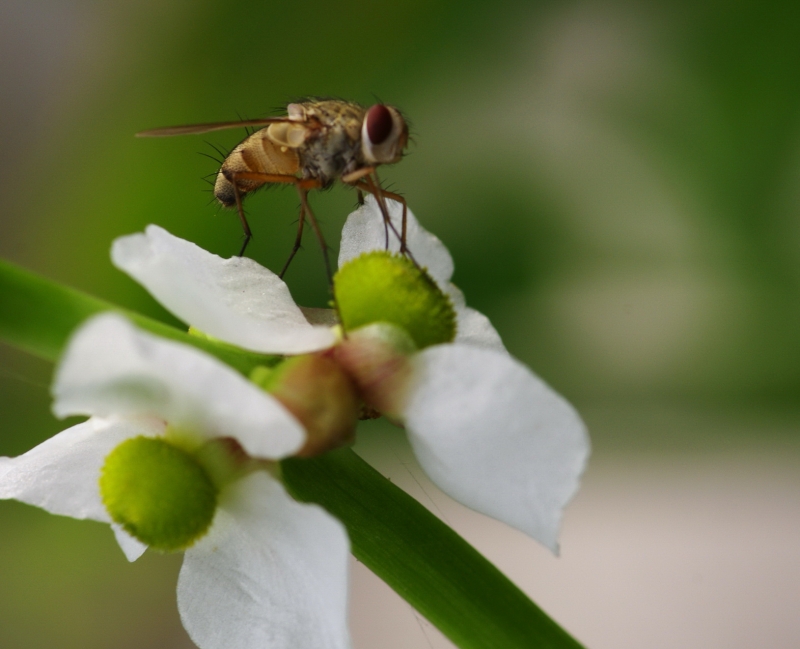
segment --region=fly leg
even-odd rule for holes
[[[385,248],[388,252],[389,244],[389,228],[394,229],[389,217],[386,207],[381,200],[379,191],[373,183],[370,175],[375,172],[375,166],[368,166],[359,169],[343,176],[341,179],[344,183],[349,184],[357,188],[359,205],[364,205],[363,192],[371,193],[375,196],[384,219],[385,239]],[[368,178],[365,184],[363,178]]]
[[[407,246],[407,203],[404,197],[398,194],[391,192],[382,189],[377,181],[377,174],[375,177],[375,184],[379,189],[384,200],[384,208],[385,206],[385,199],[389,198],[401,204],[402,206],[402,213],[400,241],[400,250],[401,254],[405,254],[413,259]]]
[[[283,278],[291,262],[301,246],[303,232],[305,219],[305,209],[301,203],[298,229],[296,239],[291,252],[283,268],[279,274],[279,278]]]
[[[390,218],[383,194],[377,181],[377,174],[374,183],[371,175],[367,174],[365,177],[368,190],[375,198],[384,219],[385,241],[385,248],[388,252],[389,244],[389,229],[391,228],[394,233],[399,236]],[[401,254],[403,251],[404,243],[401,239]],[[376,172],[373,167],[372,172]]]
[[[382,214],[387,232],[387,239],[386,246],[388,250],[388,230],[390,229],[397,238],[400,243],[400,252],[406,256],[419,268],[420,267],[407,245],[407,204],[405,198],[401,195],[383,190],[379,186],[370,176],[366,176],[366,181],[359,180],[352,184],[359,190],[374,195]],[[401,204],[403,208],[402,215],[402,222],[400,232],[389,217],[388,210],[385,201],[386,197]]]
[[[307,196],[308,190],[303,187],[298,183],[297,187],[301,202],[302,209],[308,219],[311,226],[317,238],[322,251],[324,260],[326,273],[330,287],[332,288],[332,273],[329,259],[328,248],[323,235],[316,218],[311,210],[307,200]]]
[[[239,187],[239,181],[246,181],[248,186],[246,192],[252,191],[260,186],[268,183],[285,184],[293,184],[299,188],[301,187],[307,190],[320,187],[319,181],[315,179],[301,179],[295,176],[286,174],[270,174],[247,171],[237,171],[224,174],[226,178],[232,184],[238,212],[245,235],[245,240],[238,256],[242,256],[252,236],[250,228],[245,216],[242,204],[242,191]],[[303,222],[303,213],[301,209],[301,218],[299,228],[302,232]],[[297,250],[293,249],[289,262],[293,258]],[[288,261],[282,272],[281,277],[288,267]],[[299,240],[301,232],[297,234]],[[299,247],[296,241],[295,246]]]
[[[235,201],[238,213],[244,232],[244,240],[241,248],[238,254],[239,257],[242,257],[252,237],[252,233],[244,213],[241,195],[241,193],[236,182],[232,181],[232,185],[234,190]]]
[[[296,187],[301,201],[301,213],[295,245],[290,256],[281,273],[281,278],[300,246],[304,221],[308,219],[321,247],[329,290],[333,297],[334,307],[341,322],[340,313],[333,289],[333,278],[328,250],[323,234],[307,200],[308,190],[320,188],[321,184],[318,179],[303,179],[289,174],[270,174],[248,171],[231,173],[229,179],[233,184],[236,191],[237,205],[241,206],[241,198],[235,181],[243,180],[258,186],[268,183],[292,184]],[[249,227],[246,227],[246,233],[250,238]],[[243,212],[239,211],[243,218]]]
[[[302,209],[310,224],[317,238],[322,251],[328,283],[330,293],[332,297],[333,307],[336,313],[337,318],[340,323],[342,322],[341,314],[333,285],[333,279],[327,246],[317,220],[310,207],[307,200],[308,189],[304,187],[300,182],[296,184],[301,201]],[[346,339],[346,332],[343,331],[343,335]]]
[[[375,170],[375,167],[370,166],[368,167],[363,167],[353,172],[346,174],[341,177],[342,182],[356,187],[361,179],[370,174]],[[364,196],[362,188],[357,188],[357,202],[360,207],[364,204]]]

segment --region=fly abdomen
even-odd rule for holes
[[[225,178],[222,169],[218,172],[214,187],[214,196],[224,207],[232,207],[236,204],[234,187],[232,183]]]
[[[251,135],[234,148],[223,163],[217,176],[214,189],[214,195],[225,207],[233,207],[236,203],[235,191],[233,183],[235,182],[241,196],[258,189],[270,180],[251,177],[242,177],[241,174],[255,174],[293,176],[299,171],[300,165],[296,150],[277,144],[268,138],[267,129],[263,129]]]

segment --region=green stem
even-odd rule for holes
[[[322,505],[347,526],[354,556],[380,577],[462,649],[545,649],[580,648],[578,644],[496,568],[455,532],[414,499],[382,476],[350,449],[342,449],[311,459],[289,459],[282,462],[284,480],[295,497]]]
[[[107,311],[113,311],[124,315],[141,328],[163,337],[188,344],[210,353],[247,376],[257,365],[273,365],[278,358],[246,351],[231,345],[192,335],[168,325],[41,277],[0,259],[0,338],[36,356],[55,362],[59,357],[72,331],[82,322],[93,315]]]
[[[342,521],[348,530],[354,555],[386,582],[462,649],[575,649],[581,646],[462,538],[412,498],[382,476],[347,448],[311,460],[293,459],[282,461],[285,484],[298,499],[319,503]],[[247,375],[257,365],[270,364],[274,359],[185,333],[167,325],[42,278],[0,260],[0,339],[50,361],[56,361],[74,328],[91,315],[105,311],[119,311],[147,331],[203,349]]]

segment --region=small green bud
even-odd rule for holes
[[[133,536],[151,547],[166,551],[180,550],[190,546],[205,534],[211,524],[216,510],[218,490],[207,471],[186,451],[161,438],[136,437],[128,440],[116,447],[107,457],[100,478],[100,489],[103,502],[112,519]]]
[[[347,372],[358,387],[361,395],[367,406],[399,422],[404,408],[407,390],[412,371],[410,357],[417,349],[406,331],[394,325],[382,322],[360,327],[337,345],[334,351],[336,360]]]
[[[251,372],[250,379],[278,400],[305,428],[307,435],[306,443],[296,454],[300,457],[312,457],[352,441],[360,406],[356,387],[340,365],[326,353],[317,353],[289,357],[272,369],[257,367]]]
[[[382,251],[365,253],[343,265],[334,278],[334,289],[344,329],[350,331],[369,324],[380,322],[390,323],[405,330],[420,349],[431,345],[453,341],[456,334],[456,315],[449,297],[445,295],[432,278],[406,257]]]

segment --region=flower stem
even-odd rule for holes
[[[0,259],[0,339],[45,360],[56,361],[73,330],[82,322],[93,315],[106,311],[114,311],[122,314],[143,329],[161,336],[199,348],[213,355],[247,376],[257,365],[273,365],[279,358],[246,351],[224,343],[192,335],[160,322],[39,276],[6,261]]]
[[[552,620],[493,565],[454,531],[419,503],[380,474],[350,449],[341,449],[313,459],[290,459],[282,461],[284,482],[296,498],[320,504],[346,525],[356,558],[372,570],[462,649],[531,649],[576,649],[582,646]]]

